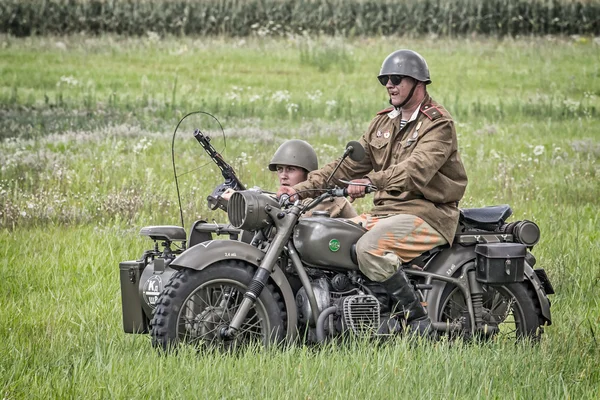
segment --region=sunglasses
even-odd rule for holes
[[[399,85],[405,76],[399,75],[381,75],[383,76],[378,76],[378,79],[381,84],[381,85],[386,86],[388,82],[389,79],[394,86],[395,86]]]

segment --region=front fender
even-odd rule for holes
[[[265,254],[260,250],[255,247],[243,242],[228,240],[212,240],[199,243],[189,248],[174,260],[169,266],[175,269],[181,269],[186,268],[196,270],[202,270],[218,261],[227,260],[237,260],[245,262],[255,266],[258,268]],[[282,270],[276,265],[270,277],[277,286],[283,298],[286,309],[287,317],[287,339],[291,341],[294,337],[296,333],[297,319],[297,312],[294,294],[288,280]]]

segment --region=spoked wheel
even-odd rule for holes
[[[483,304],[483,313],[482,318],[484,323],[490,327],[489,331],[484,333],[482,337],[497,337],[503,339],[516,340],[528,338],[538,340],[542,332],[539,315],[541,314],[535,294],[524,282],[502,285],[484,285]],[[469,314],[464,296],[460,289],[453,285],[446,288],[441,298],[439,315],[441,322],[459,323],[466,327],[470,327]]]
[[[260,296],[248,313],[239,330],[233,338],[226,337],[223,332],[229,325],[241,304],[248,284],[253,277],[253,269],[245,264],[235,261],[217,263],[203,271],[185,270],[176,273],[160,295],[151,325],[152,342],[154,346],[168,350],[178,344],[185,344],[200,348],[213,348],[228,350],[255,343],[267,346],[271,343],[278,342],[285,336],[283,304],[279,296],[270,285],[265,286]]]

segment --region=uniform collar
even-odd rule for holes
[[[431,97],[427,93],[424,98],[417,108],[415,110],[407,122],[408,123],[417,119],[419,113],[423,104],[427,104],[431,101]],[[388,113],[388,118],[393,119],[399,116],[401,116],[401,109],[394,108],[391,112]]]

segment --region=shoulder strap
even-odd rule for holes
[[[424,114],[431,120],[433,121],[442,117],[443,116],[442,111],[435,106],[431,104],[425,104],[421,107],[420,111]]]
[[[392,111],[393,109],[394,111],[394,107],[389,107],[385,109],[378,112],[377,111],[377,115],[381,115],[386,114]]]

